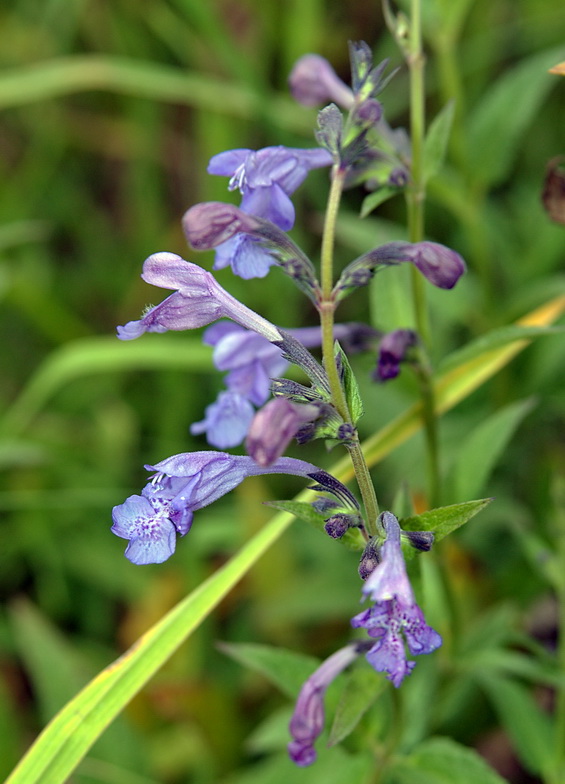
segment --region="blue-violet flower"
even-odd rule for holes
[[[118,337],[123,340],[135,339],[145,332],[165,332],[169,330],[182,330],[195,328],[207,325],[221,318],[228,318],[261,335],[269,341],[280,341],[282,336],[275,326],[231,296],[214,278],[212,274],[172,253],[162,252],[151,255],[144,263],[142,277],[147,283],[167,289],[177,290],[157,306],[149,309],[140,320],[128,322],[125,326],[118,327]]]
[[[344,669],[356,659],[359,654],[359,643],[353,643],[339,650],[328,658],[308,679],[301,688],[289,727],[290,733],[293,739],[288,746],[288,750],[290,757],[295,764],[301,767],[310,766],[316,759],[316,752],[313,745],[323,730],[325,714],[324,709],[324,696],[329,685]]]
[[[376,641],[365,656],[376,671],[386,673],[388,678],[397,688],[415,666],[415,662],[406,660],[404,637],[411,655],[430,653],[442,644],[441,636],[432,628],[425,623],[423,613],[416,603],[407,574],[401,547],[401,530],[395,515],[385,511],[380,517],[387,538],[380,551],[380,562],[368,577],[363,588],[363,593],[375,602],[373,606],[354,617],[351,622],[354,627],[363,627]]]
[[[238,149],[226,151],[213,156],[208,165],[208,173],[230,177],[228,190],[239,190],[243,197],[240,208],[243,212],[270,220],[286,232],[294,225],[295,215],[294,207],[289,197],[302,183],[311,169],[332,165],[332,158],[327,151],[319,148],[309,149],[297,149],[278,146],[268,147],[255,151],[248,149]],[[261,248],[256,239],[240,233],[217,248],[214,269],[220,269],[230,264],[234,272],[245,279],[265,276],[273,262],[269,254]]]
[[[194,511],[210,504],[236,487],[247,477],[261,474],[278,473],[306,476],[319,470],[314,465],[292,458],[281,458],[268,468],[260,466],[249,456],[237,456],[215,451],[203,451],[175,455],[146,468],[157,473],[143,489],[141,496],[133,495],[122,504],[114,507],[112,514],[113,521],[112,532],[122,538],[130,540],[125,552],[126,557],[135,564],[161,563],[169,558],[175,550],[177,534],[184,536],[191,528]]]

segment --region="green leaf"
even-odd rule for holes
[[[451,470],[448,485],[451,489],[451,496],[455,499],[474,497],[482,492],[492,471],[497,464],[513,435],[534,404],[532,398],[513,403],[500,409],[478,425],[459,448],[456,461]]]
[[[464,746],[448,738],[436,737],[421,743],[408,756],[395,760],[389,768],[387,780],[393,781],[397,784],[505,784],[504,780],[495,772],[475,750]]]
[[[42,718],[46,721],[53,715],[61,704],[70,699],[80,688],[86,677],[96,671],[83,653],[74,649],[61,633],[35,607],[25,600],[19,600],[11,606],[11,624],[22,661],[38,702]],[[96,757],[136,771],[138,761],[143,759],[143,746],[126,722],[126,717],[121,716],[96,743],[95,753]]]
[[[480,103],[470,114],[468,122],[468,146],[470,171],[475,171],[477,180],[491,186],[499,183],[505,179],[516,155],[523,135],[527,131],[550,89],[556,82],[548,72],[549,68],[563,58],[563,46],[531,55],[503,73],[483,95]]]
[[[500,721],[512,740],[516,754],[528,771],[534,774],[542,774],[550,768],[554,750],[553,739],[555,735],[553,724],[548,714],[542,710],[525,687],[510,679],[483,673],[478,675],[478,680],[497,712]]]
[[[313,508],[311,504],[292,500],[274,501],[263,502],[268,506],[287,512],[308,523],[321,532],[325,534],[324,524],[327,516],[319,513]],[[363,550],[366,543],[359,529],[349,529],[339,541],[350,549],[357,551]]]
[[[316,511],[311,504],[292,500],[286,500],[278,501],[264,501],[264,505],[288,512],[298,518],[308,523],[317,529],[323,532],[324,528],[325,516]]]
[[[455,105],[453,101],[449,101],[436,116],[430,125],[425,139],[424,148],[424,160],[423,164],[424,174],[424,179],[426,182],[436,174],[440,170],[445,158],[451,129],[453,121]]]
[[[363,404],[358,385],[352,369],[346,354],[336,341],[335,347],[336,351],[336,358],[340,359],[343,375],[343,382],[345,395],[353,424],[356,424],[363,414]]]
[[[375,677],[374,670],[365,666],[356,667],[345,677],[345,681],[333,721],[328,742],[329,747],[339,743],[353,731],[363,716],[385,688],[386,682],[384,678]]]
[[[437,542],[470,520],[491,502],[491,498],[486,498],[437,508],[412,517],[404,518],[400,521],[402,529],[416,531],[420,530],[427,531],[433,531]]]
[[[272,756],[246,768],[227,780],[225,784],[344,784],[349,782],[353,784],[370,781],[370,777],[374,774],[374,759],[372,755],[354,755],[346,753],[339,748],[329,749],[318,743],[318,757],[314,765],[306,768],[301,768],[292,763],[286,753]]]
[[[363,200],[360,212],[360,217],[365,218],[366,217],[381,204],[402,192],[398,187],[381,186],[375,191],[367,195]]]
[[[522,653],[504,648],[490,647],[478,651],[471,657],[466,657],[466,662],[469,661],[477,672],[492,672],[499,675],[517,676],[530,682],[535,685],[545,684],[554,688],[565,689],[565,672],[560,671],[557,664],[553,661],[549,663],[541,662],[531,655]]]
[[[276,686],[288,697],[294,699],[304,683],[320,665],[320,661],[311,656],[280,648],[265,645],[241,643],[221,643],[217,646],[225,653],[243,665],[260,673]]]

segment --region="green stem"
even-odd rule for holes
[[[321,321],[323,361],[328,378],[333,402],[338,412],[346,422],[351,422],[351,417],[345,395],[339,376],[334,354],[334,337],[333,332],[335,308],[336,304],[332,293],[333,285],[333,256],[336,222],[344,183],[345,171],[334,165],[332,173],[332,180],[325,217],[321,249],[321,293],[322,297],[319,307]]]
[[[336,363],[334,351],[334,316],[336,305],[333,293],[333,257],[336,223],[346,171],[335,165],[332,174],[332,182],[325,217],[321,249],[321,300],[318,306],[321,321],[323,362],[328,377],[333,404],[345,423],[352,423],[351,415]],[[375,491],[357,434],[354,439],[347,447],[350,455],[366,513],[367,532],[371,535],[377,533],[376,521],[379,514],[379,509]]]
[[[425,60],[422,43],[421,0],[412,0],[411,9],[410,48],[408,58],[408,63],[410,74],[410,103],[411,153],[411,183],[407,193],[407,205],[409,238],[412,243],[421,242],[424,238],[424,212],[425,190],[424,167],[425,104],[424,67]],[[424,281],[417,269],[413,268],[411,273],[413,305],[416,326],[423,344],[424,368],[420,375],[421,392],[428,458],[429,488],[429,502],[431,507],[439,505],[441,492],[437,427],[433,384],[428,359],[431,341],[431,334]]]

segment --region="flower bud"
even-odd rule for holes
[[[316,106],[332,101],[349,110],[353,102],[353,94],[350,88],[339,78],[330,64],[325,58],[315,54],[306,54],[296,62],[289,76],[289,87],[294,98],[300,103],[307,106]]]
[[[359,515],[355,515],[338,513],[325,520],[324,529],[329,536],[335,539],[342,538],[349,529],[355,527],[360,527],[361,523],[361,519]]]
[[[288,444],[302,424],[314,420],[319,414],[318,407],[313,405],[301,405],[293,403],[285,398],[277,397],[270,401],[256,413],[251,423],[246,440],[246,449],[249,455],[261,466],[266,467],[272,464],[282,455]]]
[[[409,349],[413,347],[417,344],[418,340],[417,334],[412,330],[406,329],[399,329],[386,334],[382,339],[379,348],[378,364],[376,369],[373,374],[373,379],[381,382],[395,378],[400,373],[400,363],[406,360]]]
[[[412,547],[420,551],[427,551],[431,550],[435,537],[433,532],[429,531],[402,531],[401,537],[407,539]]]
[[[241,232],[252,232],[260,225],[255,218],[233,205],[220,202],[203,202],[195,205],[184,214],[182,221],[183,229],[188,242],[195,250],[207,250],[216,247]]]

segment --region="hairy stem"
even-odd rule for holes
[[[332,181],[325,218],[321,252],[321,300],[318,306],[321,321],[323,362],[327,373],[334,406],[345,422],[353,424],[351,415],[336,363],[334,348],[334,317],[336,305],[333,294],[333,257],[336,221],[345,177],[345,170],[335,165],[332,174]],[[347,446],[353,466],[365,509],[367,530],[370,536],[377,533],[376,521],[379,514],[379,509],[375,491],[359,440],[356,435]]]

